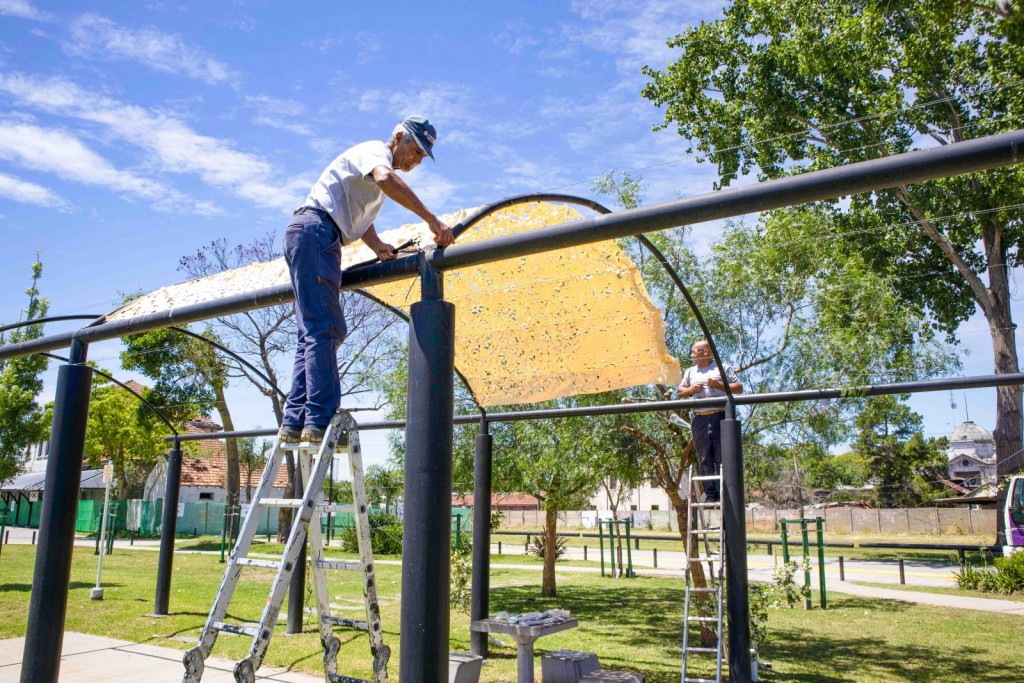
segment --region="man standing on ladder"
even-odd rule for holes
[[[396,258],[395,248],[379,239],[373,224],[387,196],[425,220],[439,247],[449,246],[454,239],[451,229],[431,212],[396,172],[410,172],[427,156],[433,157],[436,129],[424,116],[410,116],[395,127],[388,141],[371,141],[358,144],[339,155],[323,172],[300,208],[296,210],[285,232],[284,251],[294,293],[298,340],[290,390],[279,435],[281,442],[320,442],[341,400],[336,352],[348,333],[339,298],[341,279],[341,247],[360,239],[383,261]]]
[[[680,398],[710,398],[727,396],[720,371],[713,357],[709,342],[703,339],[692,345],[691,356],[696,365],[687,369],[677,390]],[[722,465],[721,448],[721,423],[725,415],[724,408],[710,408],[706,410],[695,410],[691,428],[699,461],[702,476],[715,475]],[[704,480],[704,492],[707,502],[719,502],[721,495],[717,480]],[[724,368],[726,379],[733,394],[742,393],[742,384],[727,363]]]

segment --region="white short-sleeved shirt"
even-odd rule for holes
[[[707,385],[708,379],[722,380],[717,365],[713,360],[705,369],[695,365],[686,370],[680,384],[680,388],[703,384],[703,389],[689,398],[702,398],[723,397],[728,396],[724,390],[711,388]],[[729,365],[724,365],[729,384],[738,383],[739,379]]]
[[[341,231],[344,244],[349,244],[360,239],[375,220],[386,197],[372,178],[372,172],[378,165],[393,169],[392,152],[384,141],[370,141],[355,145],[341,154],[328,165],[310,191],[303,205],[319,208],[329,213]]]

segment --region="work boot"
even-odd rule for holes
[[[299,429],[282,425],[279,431],[278,436],[279,442],[284,443],[296,443],[300,441],[301,434]]]
[[[302,430],[300,436],[300,441],[305,442],[318,443],[322,441],[327,427],[318,427],[311,425],[307,425]]]

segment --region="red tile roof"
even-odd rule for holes
[[[491,509],[540,509],[540,501],[535,497],[529,494],[521,493],[493,493],[491,497]],[[473,507],[474,503],[474,494],[468,494],[463,496],[459,496],[453,495],[452,500],[453,505],[462,505],[468,507]]]
[[[187,486],[223,488],[226,484],[226,449],[223,439],[212,438],[190,442],[196,445],[196,449],[191,453],[185,453],[182,460],[181,486]],[[187,424],[187,434],[197,434],[223,431],[219,424],[205,418],[196,418]],[[283,488],[287,485],[287,470],[283,463],[275,478],[274,487]],[[253,471],[253,486],[257,484],[262,473]],[[240,471],[241,487],[245,488],[245,470]]]

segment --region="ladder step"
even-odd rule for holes
[[[719,618],[715,617],[701,617],[689,617],[688,620],[689,622],[700,623],[704,623],[717,622]]]
[[[296,451],[311,450],[318,451],[321,445],[321,442],[315,442],[306,441],[302,442],[294,442],[280,443],[279,445],[282,450],[291,451]]]
[[[319,560],[315,563],[319,567],[330,569],[352,571],[358,571],[362,568],[360,562],[352,560]]]
[[[688,647],[685,652],[692,653],[698,653],[717,654],[719,650],[717,648],[699,647]]]
[[[709,679],[688,677],[683,679],[684,683],[720,683],[720,679]]]
[[[337,617],[323,615],[321,618],[322,622],[328,624],[336,626],[340,626],[362,630],[368,630],[368,625],[366,621],[355,620]]]
[[[272,560],[256,559],[243,557],[241,558],[237,558],[233,561],[236,565],[257,567],[272,569],[277,569],[280,565],[279,561]]]
[[[338,674],[328,674],[328,676],[330,683],[374,683],[371,681],[350,677]]]
[[[719,475],[700,475],[690,477],[690,481],[720,481],[722,477]]]
[[[691,534],[704,534],[721,533],[722,529],[717,527],[713,527],[711,528],[691,530]]]
[[[691,503],[690,506],[692,508],[715,509],[721,509],[721,502],[705,502],[703,503]]]
[[[303,499],[285,498],[264,498],[256,501],[257,504],[268,507],[295,508],[301,507],[303,503]]]
[[[689,587],[686,589],[690,592],[703,593],[715,593],[719,592],[719,588],[694,587]]]
[[[213,622],[212,628],[222,632],[237,635],[245,635],[251,637],[256,637],[259,632],[259,629],[255,627],[247,627],[221,622]]]

